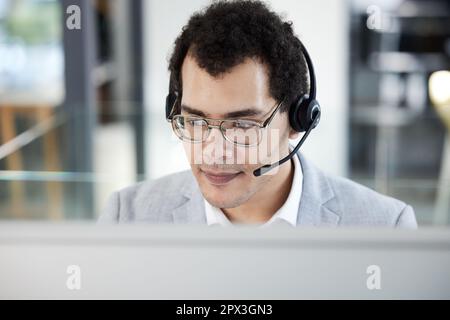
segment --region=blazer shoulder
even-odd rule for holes
[[[103,212],[99,219],[99,222],[122,222],[142,220],[150,220],[153,222],[170,222],[171,217],[170,212],[184,200],[183,194],[192,188],[192,183],[195,183],[194,178],[190,170],[180,172],[170,174],[157,179],[147,181],[143,181],[115,192],[110,196]]]
[[[340,224],[346,225],[354,225],[352,224],[375,226],[389,226],[411,228],[417,228],[417,224],[413,208],[402,201],[389,196],[384,195],[346,178],[329,175],[326,176],[335,195],[340,211],[342,215]]]
[[[140,197],[146,197],[144,198],[159,196],[172,198],[180,195],[180,190],[184,190],[186,188],[186,184],[192,183],[193,176],[190,170],[174,173],[156,179],[145,181],[140,182],[134,185],[124,188],[118,191],[124,199],[136,199]]]

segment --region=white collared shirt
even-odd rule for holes
[[[296,154],[292,159],[294,166],[294,174],[290,191],[287,199],[283,205],[275,213],[268,221],[261,225],[261,227],[268,226],[274,224],[288,224],[292,226],[297,226],[297,221],[298,213],[302,191],[303,175],[299,159]],[[206,215],[206,220],[208,225],[214,225],[231,226],[232,224],[230,220],[225,215],[222,210],[213,206],[205,199],[204,199]]]

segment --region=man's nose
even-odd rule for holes
[[[219,126],[214,125],[210,127],[209,135],[203,145],[203,158],[210,163],[225,163],[227,159],[233,156],[233,144],[225,139]]]

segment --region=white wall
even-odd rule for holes
[[[172,50],[173,43],[183,27],[187,22],[191,14],[209,3],[207,0],[168,0],[164,1],[158,0],[144,0],[144,17],[145,29],[144,33],[145,53],[145,71],[144,75],[145,91],[145,101],[148,119],[147,136],[147,158],[146,169],[152,179],[170,173],[189,168],[184,152],[179,141],[173,134],[165,118],[165,98],[168,92],[169,76],[167,69],[168,63],[168,57]]]
[[[315,162],[317,166],[329,172],[340,175],[347,175],[348,142],[348,76],[347,59],[349,55],[348,39],[349,7],[347,1],[325,0],[304,1],[286,0],[274,0],[271,7],[279,12],[284,12],[287,19],[293,21],[294,30],[309,52],[314,65],[317,81],[317,99],[320,103],[322,108],[322,118],[319,126],[313,130],[302,148],[306,156]]]
[[[311,134],[303,148],[305,155],[326,171],[340,175],[347,175],[347,149],[348,113],[347,92],[348,22],[349,8],[347,1],[325,0],[306,1],[286,0],[267,1],[275,11],[283,13],[286,19],[293,21],[295,31],[307,48],[314,63],[318,85],[318,99],[321,104],[323,113],[320,125]],[[177,0],[146,0],[144,12],[145,26],[145,94],[146,107],[149,115],[147,168],[151,178],[188,168],[181,145],[172,134],[164,116],[164,103],[167,92],[169,78],[167,70],[167,59],[175,39],[191,14],[210,2],[205,0],[193,0],[189,1]]]

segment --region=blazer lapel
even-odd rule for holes
[[[174,223],[178,224],[181,223],[187,224],[191,223],[202,224],[206,224],[206,216],[203,197],[196,181],[192,175],[192,178],[185,182],[180,191],[184,198],[184,200],[181,205],[175,208],[172,213]]]
[[[318,169],[311,163],[299,152],[297,155],[299,157],[303,175],[303,185],[297,221],[297,226],[311,225],[316,226],[333,226],[337,225],[340,219],[338,204],[333,191],[323,172]]]

